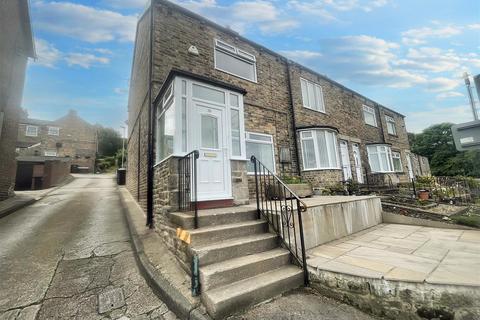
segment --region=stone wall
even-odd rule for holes
[[[480,318],[480,291],[475,287],[447,285],[439,285],[424,283],[413,283],[380,279],[373,279],[342,274],[323,270],[318,270],[308,267],[311,286],[322,294],[335,299],[354,306],[366,312],[392,320],[403,319],[415,320],[430,319],[471,320]]]

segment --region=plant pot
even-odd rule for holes
[[[429,191],[427,190],[420,190],[419,193],[419,199],[422,200],[428,200],[429,198]]]

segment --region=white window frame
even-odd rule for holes
[[[236,47],[218,39],[214,39],[214,63],[215,69],[232,75],[239,78],[255,83],[257,83],[257,70],[256,59],[255,55],[249,53]],[[244,61],[244,62],[252,64],[254,69],[254,79],[249,79],[218,67],[217,65],[216,50],[222,51],[221,52],[229,55],[234,58]]]
[[[250,142],[262,144],[271,145],[272,150],[273,164],[272,173],[276,173],[275,149],[274,140],[272,135],[268,134],[254,132],[250,132],[246,131],[245,134],[245,150],[248,142]],[[250,137],[251,134],[256,135],[262,136],[270,138],[270,141],[258,140],[255,139]],[[247,170],[247,175],[251,175],[255,174],[255,172],[251,172]]]
[[[392,158],[393,170],[396,172],[403,172],[403,166],[401,158],[401,153],[397,151],[392,151]],[[394,161],[394,159],[398,159],[400,163],[400,170],[395,170]]]
[[[161,101],[157,107],[161,111],[157,113],[155,124],[156,133],[155,150],[156,165],[157,165],[175,155],[175,140],[174,142],[173,149],[172,153],[168,155],[162,159],[160,159],[160,138],[159,140],[160,135],[158,123],[161,117],[172,107],[179,107],[175,105],[176,101],[174,94],[175,87],[174,86],[174,81],[172,81],[168,88],[167,88]],[[175,116],[175,130],[177,130],[178,122],[176,113]]]
[[[393,173],[394,171],[392,155],[392,153],[390,145],[382,144],[374,144],[372,145],[368,145],[367,147],[367,151],[369,163],[371,169],[373,173]],[[372,159],[374,156],[377,157],[378,162],[380,167],[380,171],[374,171],[373,168],[372,163]],[[385,168],[383,163],[382,162],[380,156],[381,153],[385,153],[387,157],[387,168]],[[371,152],[371,148],[376,148],[375,152]],[[381,148],[385,148],[385,151],[382,151]]]
[[[27,124],[26,129],[25,135],[28,136],[33,137],[37,137],[38,135],[38,126],[28,125]],[[29,134],[29,129],[33,129],[35,130],[35,134]]]
[[[391,135],[397,135],[396,128],[396,123],[394,118],[386,115],[385,118],[387,126],[387,133]],[[393,126],[391,131],[389,125],[390,123]]]
[[[300,77],[300,84],[301,88],[302,100],[303,107],[311,110],[323,113],[326,113],[325,108],[323,89],[320,85],[311,81]],[[321,109],[316,109],[312,106],[309,105],[310,101],[309,96],[309,92],[308,87],[309,85],[313,87],[314,99],[315,100],[317,105],[319,105]],[[318,91],[320,95],[320,97],[317,96],[317,90],[314,89],[318,89]],[[306,93],[306,96],[303,94]],[[305,103],[307,102],[308,104]]]
[[[341,170],[339,150],[337,132],[334,130],[326,129],[322,129],[315,129],[303,130],[299,131],[300,135],[300,141],[302,157],[303,171],[326,170]],[[334,166],[322,167],[320,163],[320,150],[318,145],[318,141],[317,132],[326,132],[324,131],[334,134],[334,142],[333,149],[335,154],[335,158],[336,162]],[[303,141],[305,140],[313,140],[314,146],[314,150],[316,166],[315,168],[306,168],[305,161]],[[311,137],[304,138],[304,133],[311,133]],[[330,144],[326,138],[327,146],[327,153],[329,150]],[[331,164],[331,156],[328,152],[329,163]]]
[[[45,150],[44,152],[44,156],[49,157],[56,157],[57,155],[57,151],[55,150]]]
[[[58,127],[50,127],[49,125],[48,130],[48,135],[59,136],[59,134],[60,128]]]
[[[377,122],[375,109],[369,106],[365,105],[363,105],[362,108],[362,113],[364,120],[365,124],[375,127],[378,127],[378,123]],[[368,123],[365,116],[365,112],[373,115],[374,120],[374,124],[372,124]]]

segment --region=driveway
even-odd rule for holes
[[[0,319],[63,319],[67,318],[86,319],[119,318],[126,319],[139,317],[143,319],[175,319],[175,315],[169,311],[165,304],[152,292],[138,271],[132,251],[127,227],[113,175],[77,175],[74,181],[50,193],[41,200],[0,220]]]

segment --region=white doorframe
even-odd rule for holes
[[[353,156],[355,164],[355,169],[357,180],[357,182],[362,184],[364,183],[364,179],[362,169],[362,164],[360,150],[359,144],[353,142],[352,147]]]
[[[344,178],[345,181],[353,178],[351,166],[349,153],[348,142],[344,140],[340,140],[340,155],[342,167]]]
[[[407,167],[410,180],[415,178],[413,170],[411,158],[410,153],[406,153]]]

